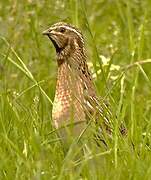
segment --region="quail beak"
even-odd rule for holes
[[[50,28],[42,32],[43,35],[47,35],[52,42],[54,46],[55,47],[57,52],[61,51],[60,50],[59,46],[58,45],[54,39],[55,31],[54,33],[53,29],[50,29]]]
[[[43,35],[47,35],[50,39],[52,39],[52,35],[53,36],[57,33],[52,29],[50,28],[42,32]]]
[[[44,31],[41,33],[44,35],[50,35],[51,33],[50,29],[48,29]]]

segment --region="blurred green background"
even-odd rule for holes
[[[47,0],[1,0],[0,5],[0,155],[0,179],[112,179],[151,179],[151,136],[150,132],[151,126],[151,17],[151,0],[103,0],[96,1],[88,0],[76,0],[57,1]],[[83,34],[85,39],[89,65],[93,74],[94,80],[99,96],[107,98],[111,105],[111,107],[118,120],[124,122],[128,130],[128,136],[124,139],[115,135],[110,150],[103,151],[100,147],[100,152],[105,154],[95,155],[93,148],[85,157],[81,157],[79,164],[74,161],[74,152],[65,157],[56,136],[52,133],[51,120],[51,116],[52,102],[54,97],[57,69],[56,58],[54,48],[48,39],[42,35],[42,31],[46,29],[51,25],[60,21],[64,21],[79,27]],[[99,72],[102,67],[103,71]]]

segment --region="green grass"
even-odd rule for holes
[[[36,1],[32,0],[12,1],[7,1],[1,0],[0,5],[0,179],[99,179],[151,179],[151,70],[151,3],[149,0],[139,1],[132,0],[94,1],[88,0],[84,1],[59,1]],[[85,132],[81,135],[82,143],[74,140],[65,156],[54,130],[51,125],[51,117],[52,103],[55,89],[57,65],[55,61],[55,50],[49,40],[42,36],[42,31],[52,24],[59,21],[66,21],[76,25],[82,30],[85,38],[89,60],[93,66],[90,67],[95,77],[95,84],[97,89],[98,95],[103,97],[110,102],[112,111],[117,118],[114,119],[114,124],[116,128],[122,120],[128,129],[128,136],[124,138],[120,137],[115,130],[113,138],[108,149],[101,148],[96,147],[91,137],[87,137]],[[85,149],[85,155],[81,156],[79,152],[81,148]],[[106,65],[101,60],[110,60]]]

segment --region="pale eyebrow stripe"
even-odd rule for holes
[[[65,28],[74,32],[82,39],[83,39],[82,35],[80,34],[82,33],[80,33],[74,29],[68,26],[64,26],[62,25],[58,27],[60,27]]]

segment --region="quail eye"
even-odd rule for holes
[[[65,32],[65,28],[61,27],[60,30],[61,33],[64,33]]]

